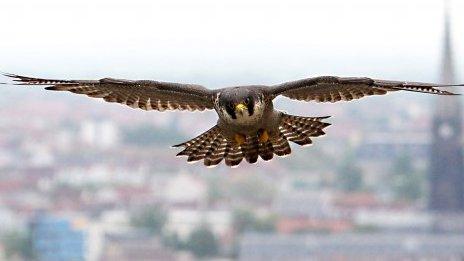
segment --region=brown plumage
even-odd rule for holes
[[[281,156],[289,155],[291,152],[289,140],[299,145],[308,145],[312,143],[311,137],[318,137],[326,133],[322,130],[331,125],[321,121],[329,117],[305,117],[283,114],[278,135],[274,138],[264,143],[260,143],[257,135],[246,137],[246,142],[241,146],[229,141],[223,137],[217,125],[216,126],[191,140],[174,146],[185,148],[176,155],[181,156],[188,156],[187,161],[190,162],[203,160],[204,165],[209,166],[213,166],[218,164],[225,158],[226,165],[231,166],[236,166],[244,159],[249,163],[256,163],[259,157],[264,161],[268,161],[272,159],[274,155]]]
[[[45,86],[47,90],[67,91],[95,98],[101,98],[108,102],[117,102],[131,107],[146,110],[186,110],[193,111],[209,109],[215,109],[219,117],[217,125],[193,139],[175,146],[184,148],[177,156],[186,156],[188,162],[198,161],[202,160],[205,166],[214,166],[223,161],[229,166],[236,166],[244,160],[249,163],[256,163],[260,157],[264,161],[270,160],[275,156],[285,156],[291,154],[290,141],[302,146],[312,144],[312,138],[324,135],[324,129],[331,124],[322,121],[329,117],[307,117],[288,115],[274,109],[272,100],[279,95],[298,100],[321,102],[329,102],[348,101],[371,95],[381,95],[399,90],[441,95],[455,95],[438,87],[463,86],[463,84],[453,85],[379,80],[360,77],[355,78],[327,76],[310,78],[271,86],[241,86],[210,90],[202,86],[193,84],[184,84],[144,80],[130,80],[107,78],[96,80],[60,80],[29,77],[12,74],[3,74],[12,79],[15,85],[36,86]]]

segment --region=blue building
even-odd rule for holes
[[[50,261],[78,261],[86,259],[86,243],[87,233],[83,228],[85,225],[85,220],[79,219],[72,219],[42,214],[34,218],[31,222],[31,240],[33,251],[37,260]]]

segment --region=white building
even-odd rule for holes
[[[184,240],[188,238],[192,231],[201,226],[201,225],[205,225],[210,228],[215,235],[222,236],[226,235],[230,230],[232,226],[232,221],[231,212],[227,210],[209,210],[205,211],[188,209],[173,209],[168,212],[168,222],[166,225],[166,231],[170,233],[174,233],[178,235],[180,239]]]
[[[433,221],[433,217],[427,213],[410,210],[406,210],[402,209],[400,210],[378,209],[364,209],[356,212],[354,216],[354,223],[359,226],[366,226],[373,227],[390,230],[426,230],[432,227]]]
[[[110,121],[104,121],[100,122],[94,121],[86,121],[81,124],[79,134],[80,138],[83,143],[88,145],[98,147],[104,149],[112,148],[118,144],[120,138],[120,134],[118,128],[114,122]]]
[[[207,186],[204,181],[192,175],[183,174],[179,174],[168,181],[164,190],[163,196],[165,201],[171,204],[196,205],[198,206],[206,200],[207,196]]]

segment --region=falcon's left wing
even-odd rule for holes
[[[115,102],[127,105],[134,108],[140,108],[146,110],[157,110],[161,111],[168,110],[187,110],[191,111],[198,110],[213,109],[214,104],[213,101],[214,92],[200,85],[172,83],[146,80],[141,80],[137,81],[108,78],[97,80],[63,80],[45,79],[28,77],[11,74],[3,74],[13,79],[15,85],[23,85],[28,86],[33,85],[46,86],[46,90],[67,91],[79,94],[83,94],[95,98],[102,98],[108,102]]]
[[[382,95],[388,92],[401,90],[408,91],[425,93],[443,95],[456,95],[453,93],[438,89],[436,87],[464,86],[464,84],[457,84],[457,85],[410,82],[379,80],[362,77],[348,77],[320,76],[281,84],[272,86],[270,91],[274,98],[275,96],[282,95],[292,99],[308,101],[327,102],[348,101],[371,95]]]

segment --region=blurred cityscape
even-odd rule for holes
[[[289,157],[249,166],[243,163],[237,170],[222,166],[212,169],[203,168],[202,163],[187,164],[184,158],[175,158],[176,151],[168,146],[183,141],[207,128],[215,119],[214,113],[193,114],[187,113],[150,113],[80,98],[56,97],[37,99],[33,94],[11,99],[16,94],[12,91],[8,100],[2,101],[0,111],[0,216],[1,254],[8,260],[28,260],[34,257],[40,260],[192,260],[196,257],[210,256],[227,259],[254,260],[317,257],[360,255],[382,252],[387,256],[463,256],[464,235],[429,234],[435,223],[434,216],[427,211],[429,188],[427,176],[429,151],[431,144],[431,99],[413,99],[408,95],[393,95],[357,103],[317,107],[316,115],[334,115],[328,135],[315,141],[315,145],[309,148],[293,148],[294,152]],[[306,107],[278,101],[282,106],[307,115]],[[391,111],[384,113],[389,103]]]
[[[450,192],[447,198],[435,193],[430,177],[432,147],[438,146],[434,134],[435,97],[406,93],[396,93],[388,96],[367,98],[357,102],[333,104],[305,104],[279,99],[276,106],[300,115],[332,116],[328,135],[315,141],[315,145],[309,148],[292,147],[293,153],[288,157],[251,165],[243,164],[233,170],[221,165],[209,170],[200,163],[187,164],[184,158],[175,158],[176,150],[168,148],[195,136],[215,123],[215,113],[170,113],[146,112],[61,93],[5,87],[0,98],[0,225],[0,260],[195,260],[200,259],[237,260],[462,260],[464,256],[464,204],[445,206],[446,200],[459,201],[463,195]],[[444,36],[444,79],[449,80],[451,54],[448,36]],[[464,189],[464,173],[458,169],[458,176],[444,190],[453,191],[454,186]],[[457,134],[456,148],[462,152],[462,136]],[[463,126],[459,118],[458,129]]]

